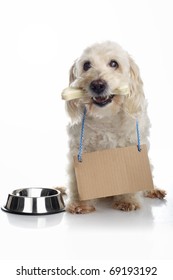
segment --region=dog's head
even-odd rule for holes
[[[85,103],[87,107],[87,111],[92,115],[103,117],[117,114],[121,109],[131,114],[137,114],[141,111],[144,97],[142,86],[142,81],[140,77],[139,70],[132,58],[118,44],[111,42],[103,42],[105,43],[95,44],[85,50],[80,58],[77,59],[70,70],[70,78],[69,82],[70,86],[79,88],[83,90],[85,94],[84,98],[67,101],[67,108],[69,113],[72,118],[76,118],[80,115]],[[129,91],[128,95],[117,94],[117,90],[123,88],[124,86],[128,87]]]

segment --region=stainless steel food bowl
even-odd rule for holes
[[[7,200],[6,205],[1,209],[7,212],[16,214],[35,215],[39,215],[52,214],[64,211],[65,207],[65,205],[62,197],[61,192],[55,189],[43,188],[25,188],[21,189],[13,190],[12,194],[9,194]]]

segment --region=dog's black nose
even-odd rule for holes
[[[92,81],[90,85],[90,89],[95,93],[99,94],[103,93],[106,88],[107,85],[105,81],[101,79],[96,80]]]

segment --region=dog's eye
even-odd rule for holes
[[[119,66],[118,62],[114,60],[111,60],[109,64],[110,67],[117,69]]]
[[[90,61],[86,61],[83,65],[83,70],[86,71],[90,69],[91,67],[91,62]]]

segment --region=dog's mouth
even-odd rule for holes
[[[107,96],[103,96],[93,97],[92,98],[93,103],[101,107],[102,107],[112,102],[112,100],[115,95],[111,95]]]

